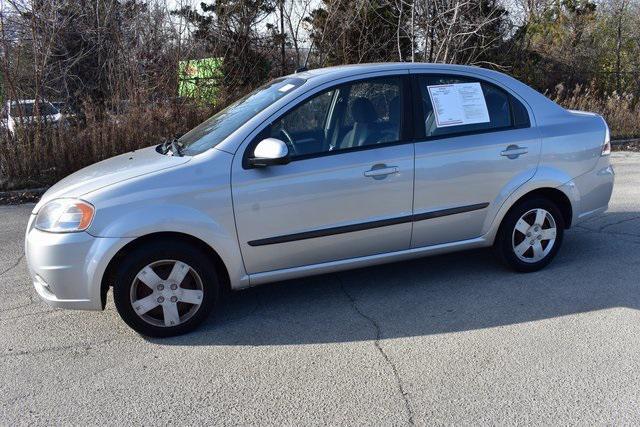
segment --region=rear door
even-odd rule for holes
[[[403,74],[366,79],[331,87],[303,101],[275,119],[246,147],[242,147],[243,155],[235,156],[232,174],[232,189],[238,236],[245,266],[249,274],[303,266],[408,249],[410,245],[412,211],[414,154],[412,142],[407,136],[401,119],[410,103],[408,72]],[[252,169],[243,161],[258,141],[266,137],[273,137],[286,141],[293,159],[289,164]]]
[[[414,77],[414,91],[419,97],[416,106],[419,137],[416,144],[414,219],[412,246],[419,247],[476,238],[482,235],[487,222],[493,219],[491,215],[510,193],[533,176],[539,160],[540,140],[537,130],[531,125],[530,113],[522,102],[513,94],[493,83],[469,76],[424,73]]]

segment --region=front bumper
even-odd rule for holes
[[[85,310],[101,310],[103,306],[101,291],[102,278],[109,262],[118,251],[133,239],[129,238],[96,238],[85,232],[71,233],[50,233],[37,230],[32,226],[36,215],[31,215],[27,229],[25,241],[25,253],[30,275],[37,293],[45,302],[54,307]]]

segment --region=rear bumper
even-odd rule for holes
[[[32,215],[28,224],[25,241],[25,253],[30,275],[38,295],[49,305],[60,308],[87,310],[101,310],[103,306],[101,291],[102,278],[109,262],[116,253],[132,239],[128,238],[96,238],[85,232],[75,233],[48,233],[33,228],[34,215]]]
[[[595,168],[589,172],[576,178],[562,186],[562,190],[567,194],[572,194],[573,210],[572,224],[575,225],[589,218],[602,213],[606,211],[612,194],[615,180],[615,173],[610,163],[609,156],[603,156],[599,160]]]

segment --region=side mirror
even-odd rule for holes
[[[285,142],[275,138],[267,138],[260,141],[255,147],[253,155],[248,158],[248,164],[253,167],[264,167],[274,165],[282,165],[290,163],[289,150]]]

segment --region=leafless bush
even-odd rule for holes
[[[577,85],[571,91],[566,91],[562,85],[558,85],[550,95],[552,99],[564,107],[570,109],[595,112],[602,115],[607,122],[611,131],[611,137],[615,139],[619,139],[640,137],[640,105],[635,97],[631,94],[625,93],[619,94],[615,91],[611,93],[600,93],[595,89],[594,85],[588,86]]]
[[[67,175],[90,164],[116,155],[163,142],[168,137],[182,134],[209,116],[213,111],[194,104],[179,104],[171,102],[153,104],[130,105],[127,111],[120,114],[103,114],[100,108],[86,104],[82,111],[83,118],[82,123],[43,127],[38,130],[34,128],[18,128],[14,136],[4,131],[0,137],[0,189],[5,190],[29,187],[41,187],[50,185]]]

